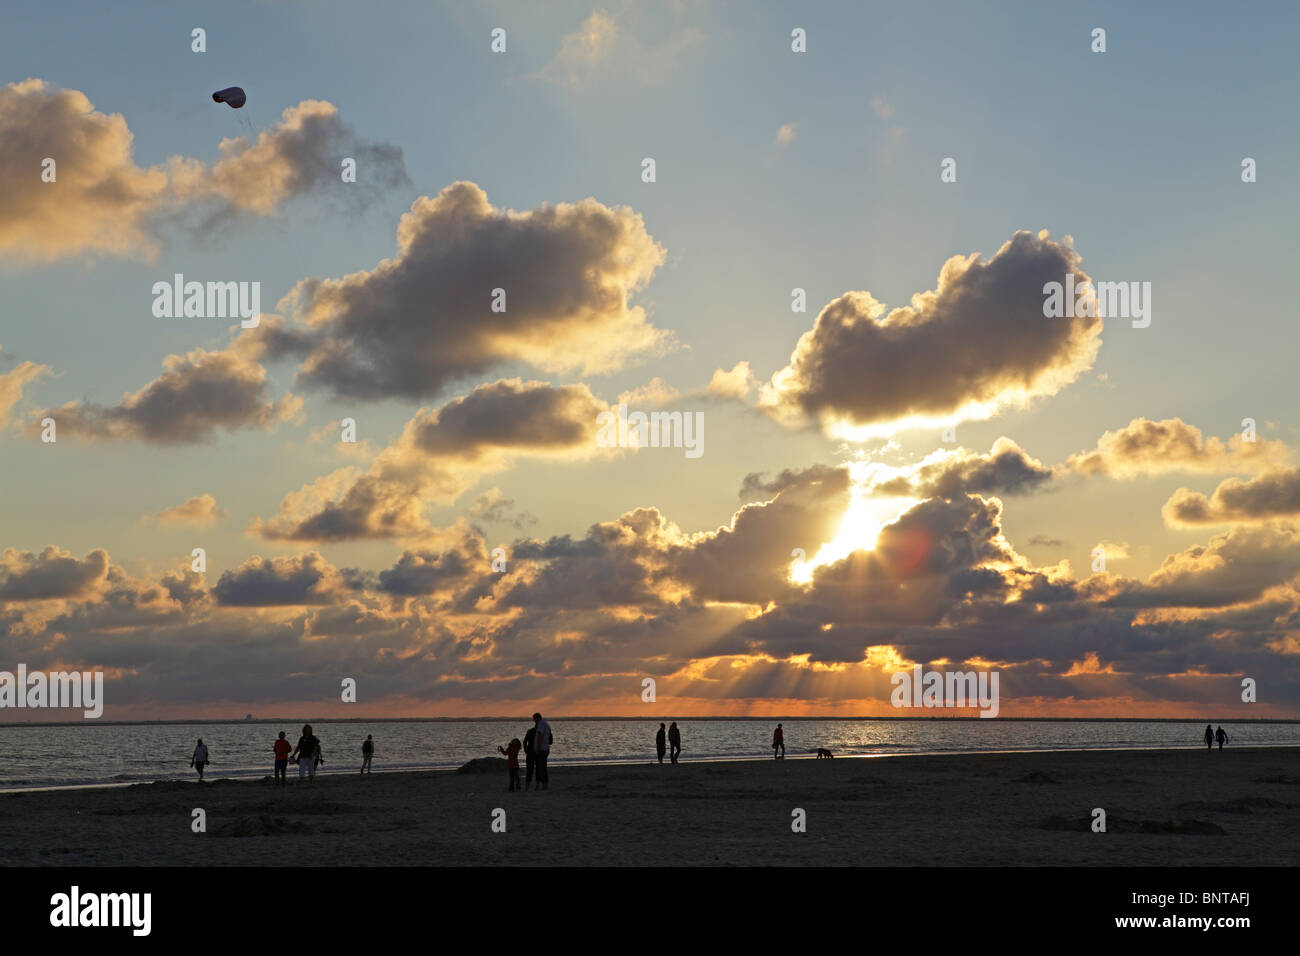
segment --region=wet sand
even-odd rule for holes
[[[0,795],[0,863],[7,866],[620,865],[964,865],[1102,865],[1209,866],[1294,865],[1300,858],[1300,748],[1230,748],[1220,753],[1195,750],[956,755],[551,768],[550,791],[508,793],[505,773],[425,772],[319,777],[310,788],[292,779],[282,790],[263,780],[143,784],[120,788]],[[1089,827],[1094,807],[1106,809],[1108,833],[1094,833]],[[206,810],[207,833],[191,832],[193,809]],[[794,809],[806,811],[806,833],[791,831]],[[492,832],[494,809],[505,809],[506,833]]]

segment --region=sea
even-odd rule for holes
[[[893,755],[1203,747],[1203,722],[1166,720],[886,719],[763,718],[759,719],[681,719],[683,761],[772,759],[772,731],[782,722],[788,759],[813,758],[818,748],[830,749],[837,757],[884,757]],[[25,724],[0,725],[0,791],[56,787],[126,785],[139,782],[196,779],[188,762],[199,737],[209,748],[208,779],[270,776],[273,762],[272,746],[280,730],[294,744],[302,725],[291,721],[246,720],[229,722]],[[496,747],[524,734],[531,724],[526,719],[360,720],[313,720],[325,760],[321,774],[358,772],[361,745],[368,734],[375,738],[374,772],[458,768],[474,758],[496,756]],[[548,719],[555,739],[549,765],[647,763],[654,760],[658,719]],[[1230,746],[1300,746],[1300,722],[1250,722],[1225,724]]]

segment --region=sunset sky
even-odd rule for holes
[[[1295,289],[1300,13],[1290,2],[1169,15],[1120,2],[1085,10],[1031,3],[345,3],[283,0],[188,7],[156,3],[51,5],[8,3],[0,53],[0,670],[104,670],[107,719],[264,716],[638,715],[892,715],[890,675],[913,666],[1000,672],[1001,716],[1300,716],[1300,437]],[[262,320],[156,317],[154,286],[180,273],[189,281],[260,282]],[[1149,327],[1115,316],[1044,317],[1044,286],[1065,280],[1151,283]],[[596,417],[616,407],[703,416],[702,449],[601,446]],[[240,111],[211,99],[232,84],[248,92]],[[1257,679],[1259,703],[1241,703],[1242,677]],[[338,699],[350,676],[359,702]]]

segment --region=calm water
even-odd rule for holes
[[[271,747],[280,729],[295,743],[301,726],[287,723],[267,723],[112,725],[88,723],[69,726],[0,726],[0,788],[106,783],[195,778],[187,763],[200,735],[211,750],[210,777],[253,777],[271,774]],[[811,755],[817,747],[830,748],[837,756],[924,753],[1201,746],[1204,724],[1176,722],[1101,722],[970,720],[955,721],[923,720],[910,721],[783,719],[787,754],[791,758]],[[454,768],[473,758],[495,755],[495,747],[525,733],[528,721],[317,722],[313,724],[326,760],[322,773],[355,772],[360,765],[360,744],[371,733],[376,741],[375,770]],[[601,720],[553,720],[552,766],[593,762],[640,762],[653,760],[657,721]],[[684,760],[768,757],[774,721],[681,721]],[[1226,724],[1231,746],[1300,746],[1300,724],[1293,723]]]

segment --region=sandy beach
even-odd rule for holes
[[[1300,748],[1223,750],[1073,752],[747,761],[669,765],[553,767],[550,791],[508,793],[506,774],[402,773],[326,777],[278,790],[266,780],[142,784],[122,788],[10,794],[0,797],[0,858],[6,866],[619,865],[1085,865],[1293,865],[1300,857]],[[1107,810],[1108,833],[1093,833],[1089,825],[1094,807]],[[193,809],[206,810],[207,833],[190,832]],[[791,832],[794,809],[806,810],[807,832]],[[504,834],[491,831],[494,809],[506,810]]]

